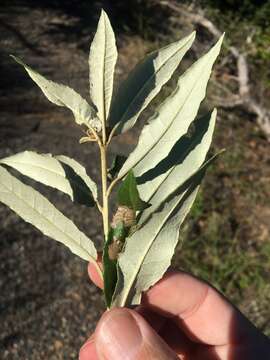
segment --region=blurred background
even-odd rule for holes
[[[221,55],[215,66],[208,91],[207,101],[202,104],[202,112],[215,106],[219,108],[217,125],[211,153],[223,148],[228,149],[208,172],[191,213],[180,234],[185,243],[174,258],[174,266],[195,274],[212,283],[240,308],[265,334],[270,335],[270,207],[269,203],[270,195],[270,103],[270,0],[200,0],[196,1],[118,0],[97,1],[93,0],[0,0],[0,158],[28,149],[40,152],[69,155],[84,164],[92,177],[98,180],[98,153],[94,144],[78,145],[81,130],[73,124],[72,115],[63,109],[50,104],[23,71],[8,55],[14,53],[47,77],[72,86],[84,96],[88,95],[88,52],[102,7],[107,11],[116,33],[119,56],[116,73],[116,83],[123,79],[131,68],[148,52],[184,36],[195,28],[198,32],[197,40],[177,72],[179,74],[212,45],[221,32],[226,32],[226,38]],[[30,225],[25,223],[0,203],[0,324],[0,359],[77,359],[80,346],[90,334],[104,308],[102,294],[88,280],[86,263],[72,255],[67,249],[42,235]],[[19,175],[23,180],[43,193],[97,243],[101,244],[101,223],[95,210],[72,204],[67,197],[28,180]],[[136,130],[116,139],[112,145],[112,154],[125,153],[135,147],[137,137],[144,121],[155,107],[173,88],[176,76],[164,89],[141,119]]]

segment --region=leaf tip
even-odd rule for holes
[[[226,152],[228,150],[226,148],[222,148],[219,152],[218,154],[220,155]]]
[[[10,54],[9,55],[10,57],[18,63],[21,63],[20,59],[15,56],[16,55]]]
[[[20,65],[27,69],[27,65],[25,64],[24,63],[21,59],[16,56],[12,54],[10,54],[10,57],[16,62]]]
[[[215,57],[216,58],[220,52],[224,37],[225,33],[223,33],[219,38],[214,45],[210,50],[208,54],[213,54]]]
[[[196,32],[195,30],[192,32],[184,38],[184,39],[186,42],[187,43],[191,43],[191,45],[194,41],[196,37]],[[180,39],[179,41],[180,43],[184,40],[183,39]]]
[[[100,14],[100,18],[102,18],[105,14],[105,12],[103,8],[101,8]]]
[[[109,21],[109,18],[107,12],[102,8],[101,7],[100,19],[103,19],[103,21]]]
[[[218,45],[219,43],[220,47],[223,41],[225,36],[225,32],[224,31],[218,40],[217,43]]]
[[[193,41],[196,37],[196,35],[197,33],[195,29],[190,35],[190,37]]]

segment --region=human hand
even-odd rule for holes
[[[226,299],[216,290],[206,283],[192,276],[182,272],[168,272],[162,279],[143,296],[142,303],[136,310],[121,308],[113,309],[104,313],[100,320],[94,333],[81,349],[79,359],[84,360],[172,360],[178,359],[191,360],[256,360],[270,359],[270,341],[257,329]],[[94,268],[90,264],[89,269],[90,277],[98,286],[102,287],[102,283]]]

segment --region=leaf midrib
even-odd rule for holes
[[[84,193],[88,195],[89,195],[82,186],[79,185],[76,181],[72,180],[68,180],[64,175],[59,172],[51,170],[45,167],[38,165],[34,165],[30,163],[26,162],[23,162],[9,161],[9,163],[17,164],[22,165],[26,165],[38,168],[44,170],[48,171],[50,173],[58,176],[61,178],[65,179],[67,182],[68,183],[70,182],[74,184]],[[78,176],[85,182],[81,176],[76,173],[74,169],[72,169],[75,173]],[[70,193],[66,192],[64,189],[60,190],[70,195]],[[92,194],[93,194],[91,189],[90,189],[86,183],[85,183]],[[2,162],[4,164],[9,165],[8,163]],[[37,180],[34,181],[42,182],[43,181]],[[30,175],[26,175],[27,177],[31,177]],[[46,185],[49,186],[53,186],[51,185]],[[19,171],[18,169],[17,171]],[[71,189],[72,191],[72,188]]]
[[[177,50],[169,57],[168,58],[157,70],[154,74],[152,74],[144,84],[142,88],[141,88],[137,94],[130,103],[128,107],[124,113],[121,117],[121,121],[120,119],[119,124],[117,127],[123,122],[123,120],[131,107],[133,106],[133,104],[137,99],[141,93],[145,88],[149,82],[155,76],[158,71],[162,71],[161,70],[170,59],[178,52],[185,47],[189,40],[191,39],[188,39],[188,40],[182,47]],[[137,115],[137,114],[133,116],[133,117]]]
[[[21,64],[27,71],[29,76],[32,78],[31,74],[29,73],[34,72],[36,76],[44,78],[45,80],[49,82],[54,86],[55,84],[63,88],[63,90],[67,89],[73,92],[73,95],[77,97],[80,101],[80,103],[82,103],[86,106],[90,113],[91,115],[92,111],[90,105],[81,95],[72,88],[68,86],[54,81],[46,78],[41,74],[40,74],[36,71],[27,65],[20,61],[19,64]],[[64,103],[63,101],[58,94],[53,92],[50,90],[45,86],[44,87],[46,91],[47,91],[59,101],[63,104],[62,106],[67,108],[72,111],[75,115],[77,117],[81,118],[83,123],[86,123],[86,126],[91,118],[87,117],[89,118],[82,117],[81,111],[78,109],[73,107],[73,108],[69,105]],[[37,84],[40,88],[42,91],[42,89],[39,84]],[[34,80],[33,78],[34,82],[37,82]]]
[[[105,92],[105,60],[107,44],[107,32],[106,25],[105,16],[104,13],[102,17],[103,17],[104,35],[104,47],[103,52],[102,71],[102,82],[103,86],[102,93],[103,114],[103,118],[102,119],[103,123],[103,127],[105,128],[106,114],[106,110],[105,97],[106,99]]]

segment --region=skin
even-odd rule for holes
[[[252,324],[225,298],[215,289],[210,285],[188,274],[181,272],[168,272],[162,279],[143,296],[142,305],[133,310],[124,308],[113,309],[104,313],[98,323],[94,333],[81,349],[79,357],[80,360],[170,360],[180,359],[189,360],[242,360],[270,359],[270,341]],[[102,288],[103,284],[94,267],[90,264],[88,269],[91,280],[98,286]]]

